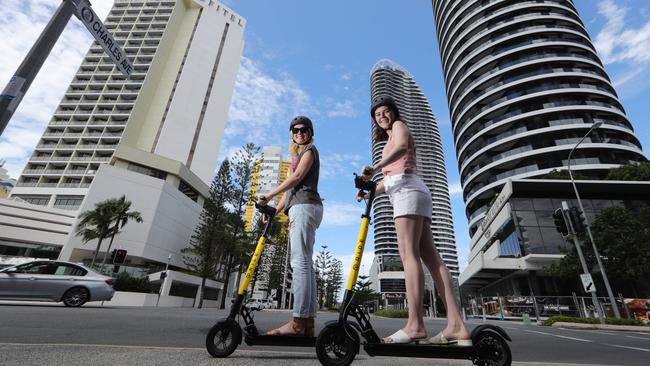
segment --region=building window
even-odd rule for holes
[[[178,188],[179,190],[180,191],[191,199],[196,202],[198,198],[198,192],[195,190],[188,184],[185,181],[181,180]]]
[[[84,196],[57,196],[54,204],[54,208],[69,210],[77,210],[81,206]]]
[[[136,172],[156,178],[164,180],[165,178],[166,180],[167,173],[159,170],[134,163],[129,163],[127,170],[133,171]]]
[[[21,199],[26,202],[34,205],[47,206],[50,200],[51,196],[47,195],[13,195],[13,197],[17,197]]]
[[[60,246],[38,244],[34,243],[26,243],[7,240],[0,240],[0,255],[37,258],[57,259],[61,250]]]

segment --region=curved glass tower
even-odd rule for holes
[[[378,95],[389,95],[395,99],[403,119],[408,125],[415,142],[416,148],[417,172],[432,193],[433,213],[431,226],[436,247],[454,277],[458,277],[458,262],[442,143],[435,118],[426,98],[410,74],[401,66],[390,60],[383,59],[377,62],[371,70],[371,99]],[[394,272],[400,268],[399,259],[397,240],[392,217],[392,207],[386,195],[381,195],[375,200],[374,211],[374,229],[375,253],[380,272]],[[379,280],[382,292],[390,292],[391,287],[395,292],[401,292],[398,287],[403,286],[403,276],[387,276],[383,279],[380,273]],[[372,155],[373,163],[379,162],[385,141],[372,145]],[[375,128],[371,120],[371,128]]]
[[[540,177],[567,164],[568,153],[596,121],[604,124],[583,141],[574,153],[571,170],[579,170],[581,175],[597,179],[602,177],[609,168],[645,159],[640,144],[572,1],[566,0],[471,1],[433,0],[434,17],[460,173],[471,237],[484,216],[488,205],[509,178]]]

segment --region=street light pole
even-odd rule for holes
[[[588,131],[578,142],[572,149],[569,154],[567,167],[572,185],[575,193],[580,210],[584,213],[587,232],[596,258],[599,269],[601,272],[611,305],[616,318],[621,318],[619,310],[615,299],[604,267],[594,241],[590,227],[590,223],[587,214],[586,214],[575,183],[571,170],[571,160],[573,153],[581,142],[582,143],[591,132],[601,126],[602,122],[599,121],[594,123]]]
[[[80,0],[63,0],[50,20],[2,92],[0,96],[0,135],[1,135],[37,74],[72,15],[75,11]]]
[[[569,217],[569,209],[568,205],[566,201],[562,201],[562,214],[565,222],[573,239],[576,249],[581,265],[584,274],[588,274],[590,273],[583,255],[581,247],[582,245],[579,239],[576,231]],[[598,301],[596,291],[592,291],[594,292],[590,292],[592,299],[594,310],[598,316],[602,324],[605,324],[605,315],[601,311],[600,305]]]

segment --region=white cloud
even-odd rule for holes
[[[359,275],[368,275],[371,266],[374,258],[374,251],[369,250],[365,250],[362,259],[361,263],[361,267],[359,270]],[[349,254],[351,255],[337,256],[335,257],[343,263],[344,278],[343,287],[347,284],[351,268],[352,261],[354,257],[354,254]]]
[[[353,104],[351,100],[347,100],[342,102],[334,102],[334,106],[329,109],[327,113],[327,117],[348,117],[353,118],[359,115],[359,112],[355,109]]]
[[[609,64],[617,62],[631,61],[637,64],[647,64],[650,60],[650,20],[637,29],[625,27],[628,22],[626,18],[628,8],[622,7],[618,5],[612,0],[603,0],[598,5],[598,12],[607,19],[606,24],[596,37],[594,44],[601,58],[605,64]]]
[[[327,199],[324,203],[324,214],[321,227],[336,227],[354,225],[358,225],[359,218],[363,211],[363,208],[354,204],[341,202],[328,202]]]
[[[322,154],[321,152],[320,161],[321,166],[320,175],[321,179],[334,178],[344,176],[351,176],[353,172],[357,172],[360,171],[364,157],[358,154],[341,154],[337,153],[331,154]]]
[[[224,141],[220,156],[226,156],[225,152],[235,149],[240,145],[250,141],[260,146],[284,143],[289,140],[288,129],[288,124],[292,117],[299,115],[308,115],[316,113],[311,103],[310,97],[288,73],[282,73],[278,79],[262,70],[261,66],[249,58],[243,55],[238,73],[225,131]]]
[[[463,193],[462,187],[460,183],[461,182],[454,182],[449,185],[449,192],[450,196],[458,195]]]
[[[90,45],[92,37],[79,21],[73,16],[64,30],[12,118],[0,139],[0,159],[7,159],[5,166],[9,171],[10,176],[17,177],[21,172],[70,82]],[[3,41],[3,50],[0,54],[0,82],[3,88],[12,76],[61,2],[60,0],[6,1],[0,13],[0,37]],[[112,6],[113,1],[102,1],[93,3],[93,8],[103,20]]]

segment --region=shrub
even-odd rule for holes
[[[542,325],[546,326],[550,326],[554,323],[559,322],[580,323],[587,324],[599,324],[599,320],[596,318],[584,318],[564,316],[553,316],[548,319],[543,321]]]
[[[554,323],[559,322],[579,323],[586,324],[598,324],[600,323],[599,319],[595,318],[583,318],[564,316],[553,316],[548,319],[543,321],[542,325],[546,326],[550,326]],[[645,325],[642,321],[634,319],[628,319],[624,318],[620,319],[614,318],[606,318],[605,321],[606,324],[615,325],[624,325],[641,326]]]
[[[379,310],[375,312],[375,315],[384,317],[393,318],[408,318],[408,312],[407,308],[402,310]]]
[[[151,284],[150,283],[148,277],[137,278],[132,276],[125,272],[119,274],[116,278],[114,282],[113,288],[117,291],[133,292],[148,293],[153,293]]]
[[[642,326],[647,325],[640,320],[634,319],[620,318],[622,319],[612,318],[607,318],[606,321],[607,324],[616,325],[625,325],[638,326]]]

